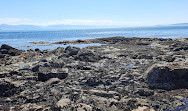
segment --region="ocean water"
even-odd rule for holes
[[[42,50],[47,49],[54,49],[60,46],[61,47],[67,47],[63,45],[44,46],[34,44],[30,44],[29,42],[38,41],[53,42],[65,40],[70,40],[85,39],[89,39],[105,37],[114,37],[118,36],[125,37],[153,37],[170,38],[174,38],[183,37],[187,38],[188,36],[188,27],[146,27],[144,28],[126,28],[106,29],[93,29],[67,30],[63,30],[39,31],[10,31],[0,30],[0,45],[5,44],[7,44],[19,49],[23,49],[25,50],[38,48]],[[85,47],[89,45],[85,44],[82,44],[84,45],[75,45],[79,47]],[[89,44],[92,45],[101,45],[99,44]]]

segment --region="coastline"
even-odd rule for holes
[[[188,70],[188,38],[175,39],[155,38],[139,38],[135,37],[131,38],[119,37],[113,37],[109,38],[100,38],[84,40],[64,41],[55,42],[50,44],[60,44],[64,45],[75,44],[91,44],[95,43],[102,44],[101,46],[90,46],[82,48],[70,46],[64,48],[60,47],[53,50],[42,50],[38,49],[25,51],[16,49],[5,45],[1,46],[0,51],[1,62],[0,65],[0,91],[1,100],[0,98],[0,110],[3,110],[13,108],[19,108],[16,110],[22,110],[26,108],[29,110],[38,110],[44,108],[54,110],[80,110],[83,108],[90,110],[127,110],[131,111],[135,109],[142,108],[158,111],[159,110],[167,110],[171,108],[175,110],[188,107],[188,104],[182,100],[187,100],[188,88],[187,76]],[[44,42],[34,42],[34,44],[49,44]]]
[[[178,29],[169,29],[159,28],[155,29],[149,28],[141,28],[131,29],[118,28],[116,29],[93,29],[83,30],[85,29],[79,30],[60,30],[56,31],[52,30],[42,31],[26,31],[28,30],[22,31],[0,31],[0,45],[5,44],[7,44],[13,47],[17,48],[21,50],[29,50],[31,47],[34,51],[35,48],[41,48],[41,50],[46,50],[44,49],[46,48],[41,46],[44,45],[48,45],[49,47],[48,43],[44,44],[45,43],[39,44],[32,44],[28,42],[41,42],[39,41],[49,42],[50,45],[53,45],[52,48],[48,47],[46,49],[50,49],[53,50],[58,47],[62,45],[65,46],[62,44],[50,44],[62,40],[67,44],[66,41],[76,40],[81,39],[79,40],[84,40],[96,38],[116,37],[128,37],[133,38],[131,37],[136,37],[145,38],[143,37],[150,38],[156,37],[167,38],[172,38],[172,39],[176,38],[183,37],[183,38],[188,37],[188,32],[187,28]]]
[[[28,43],[38,46],[51,46],[58,45],[60,47],[66,48],[68,46],[73,46],[83,48],[89,46],[99,46],[107,44],[126,44],[124,43],[129,44],[136,44],[145,45],[143,44],[148,45],[156,42],[165,41],[182,41],[187,42],[188,40],[188,38],[181,38],[183,37],[175,38],[165,38],[153,37],[149,38],[145,37],[146,38],[142,37],[130,37],[132,38],[128,37],[110,37],[104,38],[100,37],[102,38],[87,39],[83,40],[80,39],[76,40],[66,40],[53,42],[39,41],[33,42],[35,41],[29,42]],[[128,43],[129,42],[131,43]],[[32,45],[31,46],[32,48]]]

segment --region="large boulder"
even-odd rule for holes
[[[147,82],[150,88],[157,88],[169,90],[174,89],[184,88],[188,88],[188,68],[185,64],[173,63],[174,64],[170,63],[172,64],[164,64],[160,65],[160,64],[152,66],[148,71],[147,74]]]
[[[4,44],[3,44],[0,49],[0,53],[3,54],[7,54],[12,56],[16,56],[21,54],[23,51],[21,50],[16,49],[8,45]]]
[[[98,53],[92,51],[92,50],[87,49],[83,49],[79,51],[75,58],[76,59],[81,61],[90,62],[96,62],[100,60],[102,58],[98,55],[100,54],[96,54]]]
[[[74,55],[75,55],[79,52],[80,48],[79,47],[69,46],[67,48],[66,46],[65,53],[66,53],[71,56]]]
[[[31,70],[34,72],[38,72],[40,67],[45,67],[58,68],[62,68],[66,65],[65,64],[63,60],[55,59],[51,59],[51,57],[47,58],[45,58],[41,60],[38,64],[34,65]]]
[[[65,64],[64,61],[60,60],[55,60],[52,62],[48,62],[44,63],[44,65],[42,66],[47,67],[60,68],[64,67]]]
[[[63,47],[59,47],[51,51],[52,53],[60,55],[61,54],[65,52],[65,49]]]
[[[54,78],[65,79],[68,75],[68,69],[66,68],[58,68],[44,67],[40,67],[38,73],[38,79],[39,81],[43,81],[43,82],[48,80],[52,78]]]

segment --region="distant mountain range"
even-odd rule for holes
[[[68,29],[90,29],[105,28],[118,28],[115,26],[95,26],[79,25],[55,25],[43,26],[27,25],[13,25],[1,24],[0,26],[0,30],[53,30]]]
[[[29,25],[13,25],[1,24],[0,27],[1,30],[38,30],[41,28],[39,26]]]
[[[181,23],[177,24],[172,24],[170,25],[177,26],[188,26],[188,23]]]
[[[55,25],[43,26],[27,25],[13,25],[1,24],[0,26],[0,30],[54,30],[69,29],[93,29],[108,28],[125,28],[128,26],[95,26],[79,25]],[[173,24],[165,25],[163,27],[163,25],[151,27],[151,26],[147,28],[157,28],[161,27],[165,28],[169,27],[167,28],[188,28],[188,23],[181,23],[177,24]]]

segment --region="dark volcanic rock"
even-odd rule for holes
[[[65,52],[65,49],[62,47],[58,47],[58,48],[53,50],[52,53],[59,54],[61,54]]]
[[[35,49],[36,52],[40,52],[40,49],[38,48]]]
[[[152,96],[154,93],[154,91],[147,89],[141,88],[143,89],[137,89],[139,90],[135,93],[141,96],[147,96],[145,97]]]
[[[78,40],[75,42],[82,43],[86,41],[83,40]]]
[[[77,66],[77,69],[84,70],[91,70],[93,69],[89,66],[83,66],[79,65],[81,66]]]
[[[182,88],[188,88],[188,68],[186,67],[181,67],[181,65],[179,64],[171,64],[169,65],[158,65],[152,66],[152,67],[149,71],[147,77],[147,81],[150,88],[159,88],[168,90]]]
[[[111,83],[107,81],[103,81],[99,78],[98,77],[94,77],[92,78],[88,78],[86,82],[84,83],[87,85],[92,87],[97,86],[101,84],[106,85],[111,85]]]
[[[139,54],[138,59],[153,59],[153,57],[148,55],[140,55]]]
[[[79,52],[80,48],[71,46],[67,46],[69,47],[66,47],[65,52],[66,53],[71,56],[74,55],[75,55]]]
[[[0,97],[7,97],[12,95],[16,93],[17,91],[18,93],[18,87],[14,84],[7,80],[1,79],[0,80]]]
[[[142,43],[138,43],[135,45],[149,45],[149,43],[144,43],[140,42]]]
[[[1,59],[0,60],[0,110],[7,111],[11,110],[20,111],[36,111],[43,110],[58,111],[62,110],[75,111],[80,111],[84,110],[89,111],[142,111],[146,110],[157,111],[165,111],[172,106],[178,107],[183,105],[182,99],[188,99],[188,58],[188,54],[185,47],[187,43],[180,41],[156,38],[133,38],[116,37],[112,38],[102,38],[91,40],[66,41],[62,44],[71,43],[71,44],[92,43],[106,43],[105,45],[97,46],[90,46],[82,49],[70,46],[65,49],[61,47],[51,51],[47,50],[43,51],[35,50],[26,51],[19,56],[9,56],[10,50],[17,50],[4,44],[0,50]],[[177,49],[180,51],[174,51],[174,49],[184,47],[184,49]],[[149,45],[147,44],[157,43],[159,45]],[[162,64],[153,66],[155,64]],[[146,70],[151,67],[149,71]]]
[[[21,50],[16,49],[12,47],[5,44],[3,44],[0,49],[0,53],[3,54],[7,54],[12,56],[16,56],[21,54],[23,51]]]
[[[42,67],[39,65],[34,66],[31,70],[34,72],[35,72],[39,71],[39,67]]]
[[[39,69],[38,76],[38,80],[42,81],[46,81],[50,79],[50,78],[54,78],[65,79],[68,75],[68,69],[66,68],[54,68],[44,67],[40,67]]]
[[[0,54],[0,58],[5,58],[7,56],[4,54]]]
[[[175,57],[171,56],[168,56],[164,57],[164,60],[167,62],[173,62],[175,59]]]
[[[87,49],[83,49],[79,51],[75,58],[76,59],[81,61],[90,62],[96,62],[100,60],[101,58],[98,54],[93,52],[93,51]]]
[[[57,68],[60,68],[64,67],[65,63],[61,60],[56,59],[58,60],[48,60],[48,58],[45,58],[41,60],[42,61],[37,64],[38,65],[33,66],[31,70],[34,72],[40,71],[39,70],[39,68],[42,67]]]
[[[140,55],[137,54],[130,56],[134,59],[153,59],[153,57],[149,55]]]
[[[175,48],[174,51],[175,51],[186,50],[184,51],[188,50],[188,45],[182,45],[180,46]]]
[[[43,65],[45,67],[49,67],[58,68],[62,68],[65,64],[63,61],[59,60],[60,61],[49,62],[48,64],[48,62]]]

